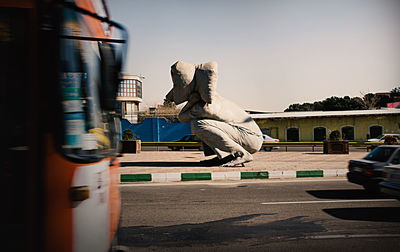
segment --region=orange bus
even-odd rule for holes
[[[115,101],[120,73],[127,47],[127,32],[120,24],[111,21],[105,0],[0,0],[0,41],[1,125],[1,199],[2,237],[1,251],[109,251],[118,228],[121,205],[116,169],[119,165],[116,156],[120,139],[120,127],[119,116],[115,112]]]

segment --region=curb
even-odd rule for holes
[[[298,178],[321,177],[334,177],[345,176],[347,172],[347,169],[330,169],[328,170],[313,170],[291,171],[273,171],[269,172],[267,171],[245,172],[215,172],[193,173],[162,173],[140,174],[120,174],[120,183],[147,182],[161,183],[170,182],[193,181],[202,181],[207,180],[211,181],[234,180],[259,179],[277,179]]]

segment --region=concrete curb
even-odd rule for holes
[[[162,183],[169,182],[192,181],[199,181],[208,180],[212,181],[235,180],[233,181],[251,179],[278,179],[297,178],[320,177],[342,177],[346,175],[348,169],[329,169],[327,170],[312,170],[290,171],[277,171],[237,172],[215,172],[193,173],[162,173],[140,174],[120,174],[120,183],[147,182]]]

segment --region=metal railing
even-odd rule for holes
[[[323,142],[264,142],[261,147],[323,147]],[[142,142],[141,145],[144,146],[159,146],[172,147],[176,146],[187,147],[198,147],[202,146],[201,142]],[[349,142],[349,147],[366,147],[370,148],[376,146],[385,144],[382,142]]]

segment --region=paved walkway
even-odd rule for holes
[[[147,151],[136,154],[125,154],[120,158],[121,166],[119,169],[120,177],[122,182],[150,181],[157,182],[182,181],[187,174],[194,175],[193,179],[189,176],[187,180],[198,180],[208,179],[215,180],[236,180],[248,176],[248,178],[284,178],[305,176],[308,174],[313,177],[336,176],[345,176],[347,169],[348,161],[352,159],[359,159],[365,156],[367,152],[353,152],[343,155],[323,154],[319,152],[259,152],[254,154],[254,162],[246,163],[244,167],[218,167],[220,166],[209,167],[201,166],[199,161],[206,159],[201,151]],[[202,175],[210,174],[206,176]]]

